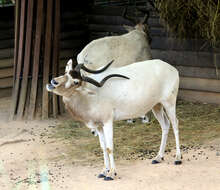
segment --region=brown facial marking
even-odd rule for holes
[[[71,77],[72,75],[72,78],[81,79],[81,77],[79,73],[75,71],[70,71],[69,73]]]
[[[111,149],[107,148],[106,150],[108,154],[111,154],[112,153]]]

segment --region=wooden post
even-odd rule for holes
[[[21,90],[19,98],[18,113],[18,118],[22,118],[23,116],[27,96],[26,95],[28,86],[28,82],[29,70],[31,62],[31,54],[32,46],[31,48],[32,38],[32,32],[33,26],[32,28],[33,22],[33,16],[34,0],[28,0],[27,18],[26,35],[25,47],[24,60],[23,74],[22,79]]]
[[[56,0],[55,7],[55,13],[54,32],[53,47],[52,64],[52,77],[56,77],[58,76],[58,72],[59,64],[58,66],[59,58],[59,43],[60,25],[60,0]],[[58,113],[58,96],[53,94],[53,116],[56,117]]]
[[[15,36],[14,78],[14,82],[12,100],[11,117],[12,119],[17,118],[21,119],[25,117],[26,118],[33,119],[35,115],[40,115],[35,112],[40,111],[43,120],[47,118],[52,114],[55,118],[59,112],[58,99],[56,95],[50,98],[46,89],[46,85],[52,77],[58,76],[59,49],[60,17],[60,0],[16,0],[16,28],[17,28]],[[37,104],[42,105],[42,107],[37,107]],[[48,109],[51,104],[53,109]],[[36,27],[33,25],[36,24]]]
[[[16,2],[15,17],[15,39],[19,39],[19,35],[20,23],[20,14],[21,4],[20,0],[17,0]],[[13,73],[15,74],[16,73],[16,69],[17,65],[16,65],[18,57],[18,40],[15,40],[14,53],[14,69]],[[15,81],[14,79],[13,84],[15,84]],[[14,78],[15,79],[15,76]]]
[[[20,29],[19,33],[19,37],[15,36],[18,37],[15,39],[17,44],[18,44],[18,48],[16,54],[14,55],[18,55],[15,65],[16,65],[16,73],[14,73],[14,80],[15,82],[13,86],[12,103],[11,114],[11,118],[14,119],[15,114],[16,116],[17,110],[18,101],[20,90],[21,71],[21,70],[23,66],[24,50],[24,32],[26,28],[25,26],[26,26],[25,20],[26,18],[26,0],[20,0],[21,4],[21,11],[22,9],[20,16],[20,23],[19,25]]]
[[[43,76],[43,91],[42,110],[42,117],[43,119],[47,119],[49,115],[49,95],[47,90],[46,89],[46,85],[49,81],[50,68],[51,58],[51,54],[52,32],[52,19],[53,13],[52,15],[53,5],[53,0],[47,0],[47,7],[46,24],[45,43],[44,57]]]
[[[37,92],[38,82],[38,78],[40,62],[40,49],[42,40],[42,36],[43,18],[44,18],[43,11],[44,4],[42,0],[39,0],[37,6],[37,16],[36,27],[35,40],[33,57],[33,61],[32,76],[31,90],[30,99],[29,110],[29,114],[28,118],[31,119],[33,119],[35,114],[36,104]]]

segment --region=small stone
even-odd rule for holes
[[[220,156],[220,152],[216,152],[216,156]]]

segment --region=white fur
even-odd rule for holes
[[[109,69],[105,72],[98,74],[90,75],[94,80],[101,81],[106,76],[112,74],[120,74],[128,77],[131,79],[115,78],[111,78],[100,89],[91,84],[83,85],[74,89],[74,85],[67,89],[63,88],[60,92],[59,89],[54,90],[53,92],[62,96],[65,104],[73,117],[85,123],[92,130],[96,129],[100,139],[100,143],[104,153],[104,161],[106,170],[102,172],[105,173],[109,170],[108,176],[114,178],[115,171],[115,167],[113,155],[113,121],[139,117],[152,109],[155,116],[161,125],[162,131],[162,136],[160,149],[156,159],[159,163],[162,159],[164,154],[169,127],[169,120],[171,121],[174,131],[176,142],[176,159],[180,161],[181,157],[179,144],[178,125],[178,121],[176,118],[176,101],[179,84],[179,75],[177,70],[167,63],[160,60],[148,60],[150,61],[139,62],[122,67]],[[87,88],[94,93],[87,92]],[[54,80],[58,82],[56,77]],[[164,111],[165,108],[166,114]]]
[[[69,72],[69,71],[73,70],[72,65],[72,59],[70,59],[67,63],[65,70],[65,72]]]
[[[111,67],[119,67],[131,64],[135,62],[152,59],[152,57],[149,44],[148,43],[147,35],[141,30],[136,29],[128,33],[120,36],[110,36],[91,41],[78,55],[77,58],[77,63],[84,63],[88,68],[93,69],[97,69],[101,67],[107,63],[113,60],[114,61]]]
[[[103,67],[107,63],[114,60],[111,67],[119,67],[131,64],[135,62],[143,61],[152,59],[152,57],[147,35],[144,31],[144,24],[137,24],[134,28],[133,26],[131,31],[126,34],[118,36],[110,36],[91,41],[78,55],[77,58],[77,63],[84,63],[88,68],[93,69],[97,69]],[[145,123],[149,122],[149,119],[147,115],[141,118],[145,117],[147,120],[142,119],[142,122]],[[85,75],[90,75],[89,73],[81,72]],[[132,123],[134,120],[129,120],[128,122]]]

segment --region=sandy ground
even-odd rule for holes
[[[0,113],[0,190],[59,190],[63,189],[68,190],[131,190],[212,190],[220,190],[220,166],[219,145],[220,141],[211,142],[204,148],[194,150],[190,150],[183,153],[183,164],[178,166],[173,165],[175,150],[167,154],[163,163],[156,165],[151,165],[151,160],[131,161],[126,161],[122,160],[116,161],[118,173],[118,179],[111,181],[106,181],[96,178],[102,168],[102,163],[90,163],[87,165],[79,165],[70,161],[65,152],[65,142],[58,141],[49,137],[52,132],[54,127],[56,127],[60,120],[36,121],[19,121],[7,122],[7,116],[8,112],[6,111],[8,106],[7,99],[4,99],[4,105],[0,106],[1,110],[6,109]],[[63,159],[56,159],[58,157]]]

